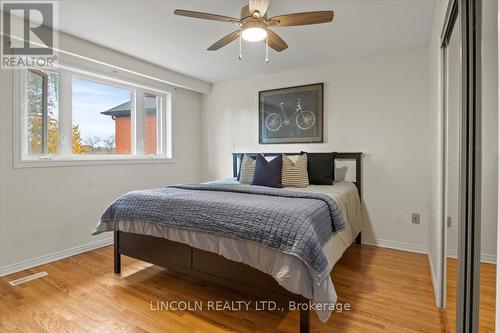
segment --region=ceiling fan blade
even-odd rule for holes
[[[278,35],[272,31],[268,29],[266,29],[268,34],[268,39],[269,47],[273,48],[275,51],[280,52],[288,48],[288,46],[286,42]]]
[[[239,23],[240,20],[236,18],[225,16],[215,14],[186,10],[176,9],[174,12],[175,15],[184,16],[194,18],[210,20],[217,21],[233,23]]]
[[[249,9],[251,14],[253,14],[256,10],[259,11],[260,15],[260,17],[263,17],[267,11],[269,4],[271,0],[249,0]]]
[[[331,22],[334,16],[334,11],[314,11],[312,12],[305,12],[289,14],[275,16],[269,19],[269,23],[272,25],[281,26],[293,26],[308,25],[324,23]]]
[[[210,46],[207,50],[212,51],[218,50],[219,49],[223,47],[232,42],[238,38],[240,34],[240,30],[237,30],[227,35]]]

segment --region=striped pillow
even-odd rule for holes
[[[282,183],[284,187],[305,187],[309,186],[309,182],[307,168],[307,154],[293,156],[295,163],[288,155],[283,155],[282,178]]]
[[[240,171],[238,179],[240,183],[249,184],[251,184],[253,180],[255,171],[256,161],[255,159],[247,155],[244,155],[241,162]]]

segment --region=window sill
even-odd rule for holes
[[[62,167],[85,166],[121,165],[160,164],[171,164],[175,163],[172,158],[158,157],[148,157],[144,156],[138,157],[114,156],[93,156],[79,156],[76,158],[43,158],[16,160],[14,163],[14,168],[26,168],[49,167]]]

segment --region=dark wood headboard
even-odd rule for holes
[[[362,165],[361,160],[363,153],[359,152],[333,152],[335,162],[338,160],[354,160],[356,165],[356,180],[353,182],[357,188],[359,193],[360,197],[362,197]],[[254,157],[259,154],[266,156],[276,156],[282,153],[233,153],[233,177],[237,177],[241,160],[245,154]],[[301,153],[284,153],[282,154],[288,155],[296,155]],[[334,172],[336,166],[334,162]]]

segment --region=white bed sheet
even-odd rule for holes
[[[219,254],[232,261],[241,262],[271,275],[284,288],[296,294],[300,294],[316,303],[333,304],[337,302],[337,295],[331,277],[327,277],[321,285],[315,284],[303,262],[299,258],[262,245],[258,243],[221,236],[205,232],[165,227],[163,233],[165,238],[187,244],[196,248]],[[333,185],[312,185],[306,188],[285,188],[295,191],[323,193],[332,197],[338,204],[343,214],[347,227],[334,233],[323,247],[328,263],[328,267],[330,271],[345,251],[352,243],[354,239],[361,229],[361,207],[358,193],[355,185],[349,182],[337,182]],[[322,323],[328,320],[331,313],[327,310],[315,310]],[[233,183],[239,186],[251,186],[241,184],[231,178],[215,182],[220,183]]]

